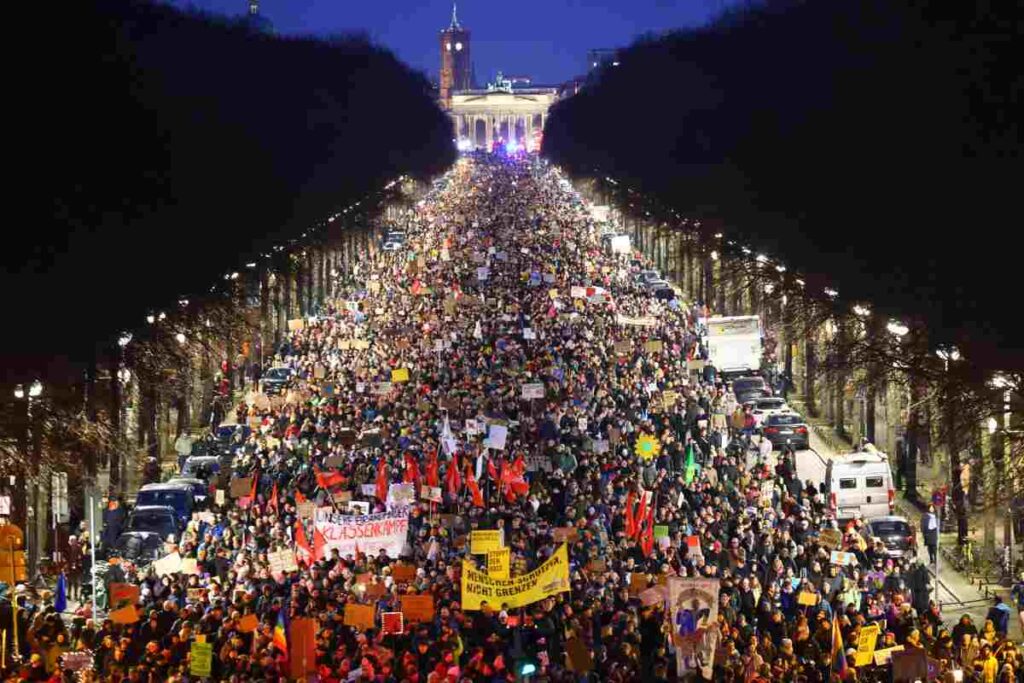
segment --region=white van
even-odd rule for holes
[[[833,512],[839,520],[847,520],[862,516],[866,519],[893,514],[895,495],[892,474],[886,454],[873,450],[852,453],[833,457],[827,462],[824,486],[828,501]]]

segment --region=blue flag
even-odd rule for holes
[[[56,594],[54,602],[54,607],[57,612],[61,613],[65,611],[67,607],[67,590],[65,573],[61,572],[58,578],[56,588]]]

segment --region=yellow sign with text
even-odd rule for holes
[[[500,550],[489,551],[487,554],[487,572],[489,577],[495,579],[505,580],[509,579],[510,573],[510,548],[504,548]]]
[[[471,562],[464,560],[461,581],[461,598],[463,610],[480,610],[483,602],[496,609],[501,609],[503,605],[513,608],[529,605],[556,594],[570,591],[569,568],[567,546],[563,543],[551,557],[536,569],[523,575],[504,580],[492,578],[474,568]]]
[[[478,530],[470,532],[470,554],[486,554],[495,550],[499,550],[503,547],[502,532],[499,530]]]

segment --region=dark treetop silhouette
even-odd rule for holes
[[[714,216],[725,221],[730,232],[806,271],[828,274],[844,299],[874,301],[880,310],[925,315],[937,333],[968,337],[992,354],[1024,348],[1015,334],[1020,314],[1006,297],[1020,257],[1018,192],[1014,189],[1024,175],[1021,161],[1022,79],[1018,53],[1024,11],[1015,3],[886,2],[882,0],[830,0],[819,2],[778,1],[729,15],[707,28],[638,41],[592,87],[554,107],[545,135],[545,154],[577,175],[609,175],[684,216]]]
[[[17,121],[8,131],[14,155],[8,167],[19,175],[18,189],[7,206],[22,219],[8,223],[2,264],[7,330],[2,343],[11,353],[88,353],[91,343],[141,323],[148,309],[173,305],[179,296],[206,290],[219,275],[240,265],[277,240],[298,235],[319,220],[400,175],[430,176],[453,162],[450,125],[434,103],[426,79],[398,62],[390,53],[355,35],[326,41],[272,38],[246,25],[140,1],[106,0],[62,6],[59,22],[38,2],[18,9],[33,26],[46,26],[28,68],[17,71],[11,88]],[[16,354],[0,365],[19,365]]]

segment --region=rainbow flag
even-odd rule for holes
[[[848,667],[843,640],[839,624],[839,619],[838,615],[833,615],[832,623],[831,668],[832,672],[839,674],[841,679],[846,679],[848,672]]]
[[[273,646],[281,651],[286,659],[288,655],[287,626],[287,617],[286,615],[287,607],[282,607],[278,613],[277,622],[273,630],[272,639]]]

